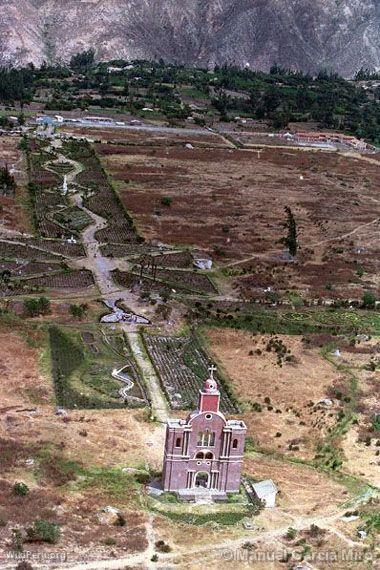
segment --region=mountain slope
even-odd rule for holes
[[[67,60],[72,54],[92,46],[96,48],[99,58],[163,58],[168,61],[203,65],[233,63],[266,69],[273,63],[313,71],[328,66],[345,75],[351,75],[362,66],[380,68],[380,6],[377,0],[186,0],[71,0],[0,0],[0,63],[19,63]]]

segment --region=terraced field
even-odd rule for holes
[[[167,397],[173,409],[193,409],[197,406],[199,392],[209,374],[208,370],[211,360],[203,351],[196,339],[189,337],[169,337],[144,334],[144,342],[149,355],[160,378]],[[217,376],[222,395],[221,400],[221,408],[223,412],[233,413],[238,411],[238,405],[221,377]]]

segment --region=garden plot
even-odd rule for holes
[[[170,292],[170,287],[166,283],[148,278],[144,276],[140,279],[140,275],[127,271],[121,271],[118,269],[111,271],[112,278],[115,283],[121,287],[125,288],[136,289],[140,288],[142,293],[155,293],[162,294]]]
[[[156,292],[175,290],[179,289],[186,293],[210,294],[218,292],[215,287],[206,275],[200,274],[193,272],[169,270],[158,270],[155,278],[147,273],[140,276],[139,267],[135,266],[134,271],[130,272],[117,270],[112,271],[112,275],[115,282],[119,285],[127,287],[136,287],[141,286],[144,291]]]
[[[35,286],[33,285],[54,289],[83,289],[91,287],[94,285],[94,279],[91,271],[85,270],[74,270],[70,271],[65,271],[57,274],[47,275],[29,279],[24,283],[30,286]]]
[[[53,254],[46,251],[18,243],[6,241],[0,241],[0,257],[9,259],[38,260],[56,260],[57,256],[53,255]]]
[[[193,258],[190,252],[184,251],[170,253],[158,256],[156,261],[159,267],[172,268],[178,268],[185,269],[193,267]]]
[[[36,188],[34,195],[35,212],[38,230],[42,237],[53,238],[57,238],[63,235],[70,237],[71,234],[68,228],[54,220],[54,216],[59,212],[68,208],[69,204],[67,198],[62,196],[59,192],[57,188],[53,189]]]
[[[121,202],[112,187],[98,159],[93,150],[88,143],[84,142],[79,143],[75,142],[71,142],[66,145],[65,149],[69,157],[80,162],[85,169],[77,176],[77,183],[86,188],[85,197],[83,201],[84,205],[91,211],[107,220],[109,224],[107,227],[97,232],[95,237],[99,242],[112,243],[128,243],[139,240],[132,223],[127,214]]]
[[[37,247],[56,254],[62,256],[70,258],[85,257],[85,251],[83,245],[80,243],[70,243],[66,240],[40,239],[42,238],[22,238],[28,245]],[[22,241],[21,239],[18,241]]]
[[[57,174],[63,177],[69,173],[73,171],[73,165],[71,162],[65,161],[57,161],[48,164],[49,170],[52,170]]]
[[[94,286],[94,281],[92,273],[87,270],[66,270],[57,272],[53,267],[47,266],[44,268],[47,273],[36,276],[32,276],[35,268],[33,263],[30,269],[32,277],[28,277],[26,273],[21,276],[11,274],[11,279],[0,282],[0,296],[5,297],[9,297],[17,295],[39,293],[43,292],[47,289],[56,290],[69,290],[80,291]]]
[[[53,219],[66,228],[76,233],[83,231],[88,226],[93,223],[92,218],[82,209],[76,206],[72,206],[59,211],[54,214]]]
[[[38,238],[31,238],[17,237],[17,242],[7,241],[0,241],[0,257],[9,259],[40,260],[53,260],[57,261],[63,257],[71,258],[84,257],[85,255],[83,245],[79,243],[70,243],[60,240],[46,240]]]
[[[248,149],[186,149],[175,147],[114,147],[110,145],[97,145],[97,150],[106,169],[118,185],[120,196],[135,221],[141,235],[148,240],[155,239],[174,246],[188,246],[206,251],[214,257],[216,262],[234,265],[227,277],[238,278],[236,285],[243,298],[255,297],[269,286],[276,290],[280,284],[281,293],[294,288],[301,291],[308,298],[360,298],[364,290],[378,286],[378,225],[380,203],[376,194],[380,179],[378,166],[360,159],[327,153],[266,148],[260,154]],[[284,236],[285,206],[291,207],[298,226],[300,249],[294,264],[284,256],[284,248],[280,241]],[[267,284],[262,284],[264,274]]]
[[[145,346],[159,376],[170,405],[174,409],[192,409],[197,406],[199,393],[209,375],[210,360],[203,351],[195,338],[187,337],[175,337],[143,335]],[[217,379],[221,389],[221,408],[223,412],[239,412],[238,407],[222,379],[219,375]]]
[[[126,244],[108,243],[101,246],[101,252],[104,257],[115,257],[115,258],[139,256],[152,253],[158,249],[153,246],[146,244],[139,244],[135,243],[131,244]]]
[[[217,293],[217,289],[208,277],[207,275],[189,271],[170,269],[158,269],[156,273],[156,278],[160,281],[166,283],[170,287],[175,287],[179,286],[186,289],[205,294],[213,294]],[[151,274],[145,271],[143,275],[149,278],[154,278]],[[136,266],[132,269],[137,274],[140,270],[140,266]]]
[[[137,407],[146,405],[146,399],[138,373],[131,354],[123,336],[116,334],[105,333],[101,330],[96,328],[83,331],[60,327],[52,326],[49,331],[52,361],[53,378],[57,404],[70,409],[75,408],[87,409],[94,408],[119,408],[127,406]],[[127,370],[128,376],[133,384],[132,388],[121,397],[120,392],[126,386],[112,373],[119,369]]]
[[[32,261],[9,261],[0,259],[0,273],[4,274],[5,271],[6,278],[18,278],[26,276],[45,274],[52,272],[63,271],[59,263],[47,263]]]

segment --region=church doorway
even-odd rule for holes
[[[209,478],[209,474],[205,472],[198,472],[195,479],[195,487],[198,488],[208,488]]]

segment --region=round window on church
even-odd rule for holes
[[[211,420],[212,418],[212,414],[209,413],[205,415],[205,419],[207,420]]]
[[[197,461],[197,465],[201,465],[202,462],[201,461]]]
[[[211,463],[212,462],[208,461],[207,460],[206,465],[211,465]]]

